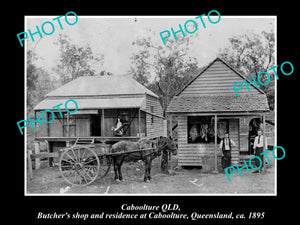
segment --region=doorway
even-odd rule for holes
[[[101,115],[99,114],[95,114],[91,115],[91,136],[101,136]]]
[[[254,140],[257,135],[257,131],[262,128],[261,127],[262,122],[261,118],[253,118],[249,123],[249,134],[248,138],[249,138],[248,142],[249,144],[248,149],[248,153],[249,155],[253,155],[254,154],[254,150],[253,148],[254,144]]]

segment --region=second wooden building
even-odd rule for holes
[[[245,88],[239,92],[240,96],[237,97],[233,88],[232,84],[239,81],[243,81],[246,78],[240,74],[220,58],[217,58],[211,63],[173,98],[168,107],[167,114],[171,122],[171,127],[173,127],[172,121],[178,123],[177,129],[178,141],[178,164],[181,166],[201,166],[204,171],[218,171],[222,170],[220,161],[221,157],[221,152],[219,149],[219,144],[225,132],[229,132],[231,137],[237,145],[232,151],[232,164],[238,163],[241,159],[250,157],[253,153],[253,142],[258,128],[265,127],[265,116],[269,111],[268,101],[266,95],[259,89],[252,85],[250,87],[250,92]]]

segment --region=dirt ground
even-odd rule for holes
[[[263,173],[260,174],[256,173],[248,173],[246,169],[242,170],[243,177],[239,175],[238,170],[230,177],[231,181],[228,180],[225,173],[211,174],[213,173],[203,173],[200,168],[185,168],[177,167],[177,159],[174,155],[170,163],[170,168],[176,168],[172,170],[173,175],[166,174],[162,174],[160,168],[160,162],[158,158],[153,161],[151,174],[153,179],[150,183],[143,182],[144,168],[142,161],[124,163],[122,169],[124,181],[120,182],[114,181],[114,172],[112,167],[106,177],[97,179],[92,184],[83,187],[71,186],[61,176],[58,167],[49,167],[47,161],[43,162],[41,168],[33,171],[34,179],[27,178],[27,194],[82,194],[137,194],[145,195],[150,194],[241,194],[275,194],[275,162],[271,159],[271,165],[267,164]]]

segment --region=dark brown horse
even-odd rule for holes
[[[151,182],[151,164],[153,159],[162,154],[168,154],[170,150],[175,156],[177,153],[177,149],[176,144],[171,138],[163,137],[157,137],[159,138],[149,139],[144,138],[139,140],[138,142],[124,141],[120,141],[112,145],[112,153],[123,153],[113,157],[113,162],[115,174],[115,181],[119,181],[123,180],[121,169],[122,164],[125,158],[131,160],[143,160],[145,164],[145,169],[144,182]]]

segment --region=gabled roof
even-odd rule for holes
[[[188,83],[171,101],[167,109],[166,113],[193,113],[236,112],[240,113],[257,112],[264,112],[269,111],[269,108],[267,98],[264,92],[252,85],[250,93],[244,85],[244,89],[241,95],[236,97],[232,84],[239,81],[243,81],[245,79],[250,83],[246,78],[230,66],[224,60],[217,58],[212,62],[197,76]]]
[[[236,70],[232,67],[224,60],[218,57],[210,63],[209,64],[209,65],[204,68],[200,73],[184,86],[176,95],[177,96],[179,95],[189,86],[205,72],[206,72],[206,70],[212,66],[215,62],[220,61],[225,65],[237,75],[241,78],[241,81],[245,80],[243,79],[247,80],[248,83],[252,82],[250,81],[247,78],[241,74]],[[265,93],[254,85],[252,84],[250,85],[253,87],[261,93],[263,94]]]
[[[46,97],[70,97],[76,96],[80,97],[89,96],[95,96],[118,95],[127,95],[144,94],[146,93],[154,97],[158,98],[158,96],[154,93],[129,76],[127,75],[115,75],[111,76],[83,76],[73,80],[70,82],[62,86],[47,94]]]

